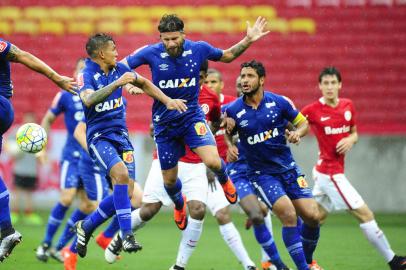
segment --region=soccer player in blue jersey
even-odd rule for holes
[[[67,129],[67,138],[62,153],[61,161],[60,184],[61,192],[59,201],[53,208],[49,217],[45,236],[41,244],[36,251],[36,256],[38,260],[45,262],[51,257],[62,263],[63,259],[60,251],[73,236],[72,229],[77,221],[84,219],[86,216],[96,209],[97,205],[97,199],[86,195],[85,190],[79,188],[86,185],[85,180],[91,181],[97,179],[101,182],[101,174],[93,171],[94,164],[74,137],[74,131],[76,126],[83,117],[83,107],[79,96],[60,91],[55,97],[50,108],[42,119],[41,124],[49,135],[51,126],[59,115],[63,113],[65,125]],[[78,209],[74,210],[70,217],[57,245],[56,248],[52,248],[52,240],[64,218],[64,217],[78,192],[80,203]],[[82,58],[77,61],[74,73],[75,78],[81,69],[83,69],[85,59]],[[42,161],[46,160],[46,151],[42,151],[39,156]],[[98,194],[104,194],[101,187]],[[85,161],[80,164],[80,159]],[[90,179],[85,177],[91,175]]]
[[[60,75],[42,61],[30,53],[25,51],[21,50],[16,46],[7,41],[0,38],[0,152],[1,154],[2,137],[5,132],[9,129],[14,119],[14,110],[10,102],[13,92],[13,85],[11,79],[11,75],[10,62],[21,63],[32,70],[42,74],[50,79],[61,88],[74,93],[74,91],[76,84],[71,78]],[[0,228],[1,232],[0,245],[0,262],[10,255],[14,247],[20,242],[22,237],[21,234],[12,227],[10,216],[9,201],[9,192],[0,175]]]
[[[200,67],[204,61],[209,60],[225,62],[231,62],[239,56],[254,42],[268,33],[265,29],[267,23],[264,18],[259,17],[253,27],[248,26],[247,35],[238,43],[226,50],[218,49],[203,41],[196,42],[185,39],[184,24],[182,20],[175,15],[164,15],[161,19],[158,26],[161,42],[140,49],[121,61],[132,69],[145,64],[150,66],[153,81],[164,93],[173,98],[180,98],[187,101],[188,111],[182,114],[175,111],[168,111],[162,103],[155,101],[153,105],[153,120],[156,144],[166,190],[175,204],[174,219],[179,229],[184,230],[187,225],[187,216],[185,199],[181,191],[182,187],[181,181],[177,176],[177,165],[179,158],[185,154],[184,144],[187,144],[202,160],[206,166],[216,174],[230,203],[235,203],[237,200],[236,189],[228,178],[225,169],[225,163],[220,159],[213,136],[205,120],[205,116],[198,103],[199,87],[199,75]]]
[[[227,107],[225,115],[235,121],[234,130],[238,132],[241,148],[245,151],[248,167],[247,176],[255,188],[258,195],[281,221],[283,225],[282,234],[285,245],[298,270],[320,269],[318,265],[312,264],[312,255],[316,247],[319,236],[319,214],[317,205],[299,168],[293,158],[289,147],[286,142],[299,143],[301,137],[306,135],[308,131],[308,124],[306,118],[284,97],[264,90],[265,74],[265,69],[261,63],[254,60],[242,64],[240,73],[243,96]],[[256,226],[255,233],[258,242],[265,248],[272,240],[269,234],[265,234],[266,226]],[[297,215],[303,219],[304,223],[299,231],[297,225]],[[290,132],[287,128],[289,121],[296,127]],[[228,133],[233,127],[227,126]]]
[[[121,234],[123,241],[123,250],[127,252],[135,252],[142,248],[133,237],[131,229],[131,212],[130,197],[133,192],[133,186],[135,178],[135,166],[133,154],[133,148],[129,140],[125,117],[125,111],[122,94],[122,87],[127,84],[133,84],[141,89],[147,94],[165,105],[166,110],[176,110],[180,112],[186,111],[187,107],[182,100],[169,98],[148,80],[133,72],[125,64],[115,62],[118,54],[114,40],[108,35],[99,33],[89,38],[85,48],[90,58],[86,60],[86,65],[78,77],[80,95],[84,108],[87,131],[87,143],[90,154],[93,160],[97,161],[98,165],[106,170],[113,183],[113,195],[106,197],[100,204],[97,210],[84,220],[76,223],[77,239],[77,252],[83,258],[87,251],[87,244],[94,229],[108,218],[116,213],[120,226]]]

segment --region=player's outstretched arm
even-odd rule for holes
[[[187,111],[186,100],[180,99],[173,99],[169,97],[166,95],[149,80],[137,74],[137,78],[133,84],[138,87],[142,89],[146,94],[157,100],[161,102],[166,106],[168,110],[176,110],[180,112],[181,113]]]
[[[232,61],[238,57],[254,42],[269,33],[269,31],[264,31],[267,24],[267,20],[262,17],[258,17],[254,25],[251,27],[249,22],[247,20],[247,33],[245,37],[238,43],[234,45],[228,49],[223,51],[223,55],[219,61],[228,63]]]
[[[86,107],[90,107],[99,103],[103,101],[117,89],[120,87],[125,85],[129,83],[133,83],[135,81],[136,77],[135,73],[131,72],[125,72],[120,78],[106,86],[102,88],[97,91],[91,90],[93,89],[88,89],[81,91],[80,96],[82,100]]]
[[[16,45],[12,45],[6,57],[8,61],[15,62],[23,64],[32,70],[33,70],[44,75],[50,79],[61,88],[72,93],[76,95],[75,90],[77,86],[76,82],[71,78],[60,75],[45,63],[41,60],[30,53],[19,49]]]

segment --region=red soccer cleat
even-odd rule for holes
[[[64,259],[64,269],[67,270],[76,270],[77,260],[77,254],[72,252],[69,248],[64,248],[62,251],[62,252]]]
[[[96,238],[96,242],[104,251],[107,248],[112,239],[113,238],[106,237],[103,233],[102,231]]]
[[[177,226],[180,230],[185,230],[187,226],[188,221],[187,217],[186,204],[186,198],[183,194],[183,199],[184,203],[183,208],[180,210],[176,210],[178,209],[174,208],[174,219]]]
[[[322,270],[324,269],[320,266],[318,264],[316,260],[313,260],[311,264],[309,264],[309,266],[310,270]]]
[[[230,204],[234,204],[236,203],[238,198],[235,186],[234,185],[230,179],[228,179],[226,183],[222,184],[221,185],[223,189],[226,199],[228,200]]]

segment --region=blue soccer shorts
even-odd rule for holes
[[[108,183],[106,179],[106,171],[100,169],[101,168],[94,164],[92,160],[89,160],[81,158],[79,162],[79,172],[83,187],[86,193],[89,200],[96,201],[100,201],[109,194],[109,187]]]
[[[79,159],[72,159],[68,160],[66,159],[61,161],[60,166],[60,188],[63,189],[78,188],[80,185],[78,166]]]
[[[159,158],[162,170],[167,170],[176,166],[178,161],[185,153],[185,144],[189,146],[192,149],[202,146],[211,145],[216,145],[216,143],[212,133],[206,121],[202,115],[188,120],[182,119],[178,119],[172,122],[160,125],[156,124],[154,128],[155,140],[157,146],[158,158]]]
[[[136,171],[134,157],[134,150],[126,132],[122,131],[115,132],[110,132],[99,136],[91,140],[89,146],[89,152],[91,157],[95,162],[99,166],[106,170],[107,174],[110,175],[110,171],[112,167],[116,164],[120,162],[124,162],[125,166],[127,167],[130,179],[135,180]]]
[[[247,196],[250,195],[255,195],[256,197],[256,192],[254,187],[253,185],[249,180],[247,176],[247,165],[245,161],[239,162],[241,161],[236,161],[238,162],[228,163],[227,166],[227,174],[234,184],[236,188],[239,200],[241,200]]]
[[[300,199],[305,198],[313,198],[312,191],[309,187],[305,179],[303,174],[300,173],[298,169],[294,169],[278,174],[262,174],[256,175],[254,174],[250,174],[249,177],[255,188],[258,195],[264,203],[266,203],[269,208],[272,209],[272,205],[282,196],[286,195],[292,200]]]

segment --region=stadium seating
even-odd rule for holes
[[[406,92],[404,88],[406,79],[403,73],[406,68],[406,0],[274,0],[272,7],[267,0],[238,1],[234,0],[202,0],[195,7],[185,0],[173,0],[170,7],[157,0],[140,0],[138,6],[129,0],[118,0],[113,7],[110,1],[100,0],[92,6],[84,0],[41,1],[41,7],[33,0],[26,0],[22,6],[0,6],[0,31],[3,37],[41,57],[61,73],[71,75],[75,59],[85,55],[84,46],[88,35],[97,31],[110,32],[115,36],[121,58],[140,47],[157,41],[157,20],[165,13],[175,12],[184,18],[187,37],[193,40],[206,40],[218,47],[227,48],[241,39],[246,28],[246,19],[252,21],[261,14],[269,19],[268,25],[271,33],[248,50],[233,64],[212,63],[211,67],[218,68],[224,75],[226,94],[234,94],[235,78],[239,71],[239,63],[252,59],[262,60],[267,69],[267,86],[274,91],[291,97],[299,108],[319,96],[317,76],[321,68],[327,65],[335,65],[342,71],[344,80],[342,95],[354,99],[360,131],[379,134],[386,133],[406,133]],[[17,120],[21,118],[22,112],[33,109],[43,114],[55,93],[55,87],[38,75],[27,75],[27,69],[15,66],[13,76],[16,91],[14,101]],[[146,131],[151,116],[150,107],[153,101],[148,97],[129,97],[128,123],[131,128]],[[138,72],[150,78],[149,68],[140,68]],[[38,88],[42,98],[38,101]]]

